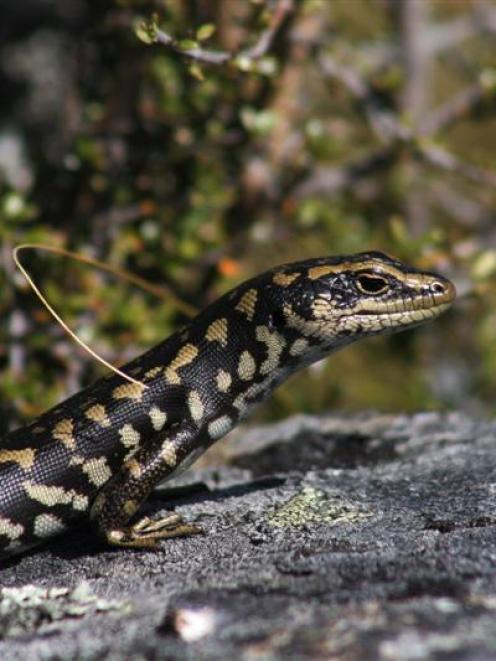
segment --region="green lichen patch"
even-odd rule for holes
[[[267,522],[271,527],[286,528],[300,528],[312,524],[318,524],[335,525],[343,523],[355,523],[370,517],[372,513],[336,495],[331,495],[321,490],[306,486],[298,493],[292,497],[278,509],[267,517]]]
[[[17,588],[0,588],[0,638],[14,637],[38,630],[43,625],[69,618],[78,618],[99,612],[114,611],[126,612],[129,608],[126,602],[102,599],[92,593],[87,583],[82,582],[73,589],[62,587],[43,588],[33,585],[27,585]]]

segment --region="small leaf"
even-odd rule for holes
[[[199,27],[196,32],[196,37],[199,42],[205,41],[211,37],[215,33],[216,29],[215,25],[211,23],[207,23]]]
[[[184,39],[184,40],[179,41],[178,45],[181,50],[193,50],[198,48],[198,44],[196,41],[188,39]]]
[[[154,13],[149,21],[144,20],[139,22],[135,27],[135,33],[138,38],[144,43],[149,45],[155,43],[157,40],[157,31],[158,27],[157,22],[157,17]]]
[[[252,70],[254,64],[252,59],[246,56],[242,55],[241,55],[236,58],[235,63],[235,64],[238,68],[240,70],[244,72],[248,72]]]
[[[480,73],[479,78],[480,83],[484,90],[493,95],[496,91],[496,70],[492,68],[486,68]]]
[[[486,250],[479,255],[473,262],[471,272],[472,277],[477,280],[484,280],[496,274],[496,250]]]
[[[261,74],[269,77],[274,76],[277,72],[277,62],[275,58],[268,56],[258,59],[256,70]]]
[[[203,71],[200,66],[196,63],[194,63],[189,66],[189,73],[196,79],[200,81],[202,81],[205,79]]]
[[[395,214],[390,217],[389,222],[389,227],[391,234],[396,242],[401,245],[405,244],[408,240],[408,230],[406,225],[405,220],[402,216]]]

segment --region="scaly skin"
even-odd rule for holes
[[[183,523],[177,515],[157,520],[143,518],[134,524],[130,522],[155,485],[177,473],[242,420],[282,382],[295,371],[363,337],[403,330],[435,317],[448,308],[455,296],[454,286],[443,277],[419,271],[381,253],[373,252],[346,256],[321,258],[280,266],[247,281],[209,306],[185,327],[121,369],[147,386],[135,385],[114,374],[99,381],[40,416],[31,425],[8,434],[0,444],[0,558],[18,553],[74,526],[80,519],[91,518],[96,533],[108,542],[120,546],[154,548],[159,539],[198,532],[198,528]]]

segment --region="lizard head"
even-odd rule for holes
[[[406,329],[438,316],[448,308],[455,298],[455,287],[450,281],[439,275],[415,269],[394,258],[378,252],[367,252],[354,255],[315,259],[284,266],[272,271],[272,300],[279,311],[279,322],[299,332],[302,336],[320,341],[332,349],[365,336]]]

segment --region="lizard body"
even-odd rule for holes
[[[448,308],[456,294],[452,283],[440,276],[415,270],[381,253],[374,252],[345,256],[320,258],[279,266],[245,282],[209,306],[181,330],[120,369],[146,385],[132,384],[116,374],[103,378],[40,416],[31,424],[8,434],[0,443],[0,558],[18,553],[72,527],[81,519],[91,518],[95,531],[110,544],[133,547],[154,547],[159,539],[197,532],[199,528],[183,523],[175,513],[161,520],[142,519],[132,523],[139,508],[156,484],[174,475],[247,416],[255,405],[266,399],[277,385],[297,370],[362,337],[405,329],[435,317]]]

